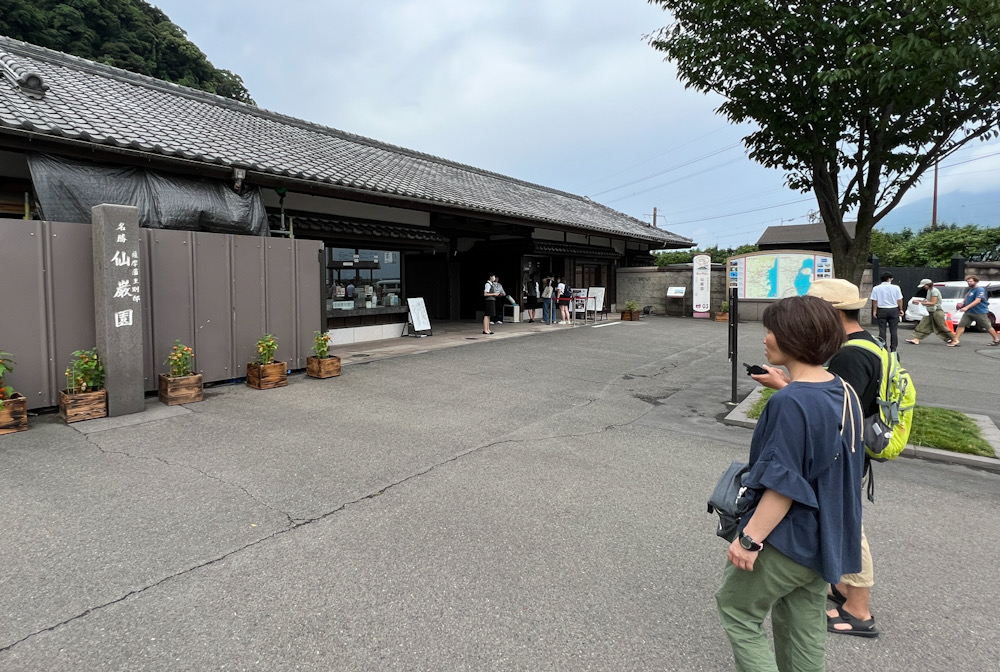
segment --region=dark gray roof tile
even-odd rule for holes
[[[690,246],[692,241],[654,227],[589,199],[257,108],[223,98],[77,58],[0,36],[0,70],[38,74],[49,88],[41,98],[27,96],[8,75],[0,77],[0,134],[6,129],[20,129],[219,165],[237,165],[264,173],[335,184],[419,201],[447,204],[488,218],[491,214],[646,240],[661,246]]]

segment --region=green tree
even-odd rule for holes
[[[170,21],[162,11],[140,0],[0,0],[0,34],[45,47],[166,81],[202,90],[249,104],[255,104],[240,77],[229,71],[215,68],[200,49],[188,40],[184,31]]]
[[[717,111],[735,123],[752,122],[758,128],[743,139],[752,159],[766,166],[783,168],[789,188],[815,194],[840,276],[858,284],[868,256],[872,229],[900,200],[930,166],[977,138],[996,137],[1000,102],[1000,0],[813,0],[804,3],[785,0],[648,0],[670,12],[674,22],[648,38],[652,46],[676,64],[678,76],[689,88],[719,94],[725,99]],[[844,227],[844,215],[856,212],[857,226],[853,240]]]
[[[744,245],[736,248],[721,248],[714,246],[702,250],[697,248],[690,250],[663,252],[657,254],[654,262],[654,266],[662,266],[680,263],[691,263],[695,255],[708,254],[713,263],[725,263],[729,257],[757,251],[757,245]]]
[[[881,266],[917,266],[948,267],[953,256],[960,255],[967,258],[978,257],[989,254],[1000,245],[1000,227],[984,228],[973,224],[960,227],[955,224],[942,224],[935,228],[928,226],[915,234],[908,229],[895,233],[888,233],[873,229],[871,250],[873,254],[877,255]]]

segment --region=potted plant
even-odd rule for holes
[[[718,312],[716,312],[714,317],[715,321],[722,322],[728,322],[729,318],[729,303],[724,301],[721,304]]]
[[[107,417],[107,393],[104,387],[105,373],[96,348],[89,350],[78,350],[73,353],[71,363],[65,373],[67,381],[66,390],[59,390],[59,415],[68,423],[98,418]]]
[[[314,340],[313,349],[314,356],[307,357],[307,376],[322,379],[341,375],[341,364],[340,357],[329,355],[329,346],[330,336],[328,332],[316,331]]]
[[[14,392],[13,387],[5,383],[5,375],[13,371],[15,363],[11,354],[0,350],[0,434],[4,434],[27,430],[27,422],[26,399],[23,395]]]
[[[271,389],[287,385],[287,362],[276,362],[273,357],[277,349],[277,338],[271,334],[266,334],[257,341],[256,346],[258,355],[256,360],[247,364],[247,373],[246,384],[255,389]]]
[[[172,349],[164,363],[170,369],[168,374],[159,374],[158,395],[161,402],[167,405],[175,405],[199,402],[203,400],[203,375],[192,371],[193,359],[193,351],[191,347],[182,344],[179,339],[175,339]]]
[[[640,318],[638,303],[634,300],[628,299],[624,305],[624,309],[621,313],[621,321],[638,321]]]

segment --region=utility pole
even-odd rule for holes
[[[655,229],[657,226],[657,207],[654,206],[652,216],[652,224]]]
[[[935,162],[934,173],[933,203],[932,208],[932,219],[931,226],[932,230],[937,228],[937,216],[938,194],[938,162]]]

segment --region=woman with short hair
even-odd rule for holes
[[[734,652],[738,671],[777,670],[816,672],[824,671],[824,645],[827,632],[825,605],[828,584],[835,584],[843,574],[861,570],[861,480],[864,458],[861,408],[857,396],[847,383],[824,368],[824,364],[844,343],[843,323],[829,302],[813,296],[795,296],[770,304],[763,313],[765,354],[769,365],[787,367],[790,383],[770,398],[754,430],[745,485],[756,495],[756,507],[741,520],[738,537],[730,544],[722,584],[716,594],[719,615]],[[771,612],[775,646],[773,654],[761,625]]]

